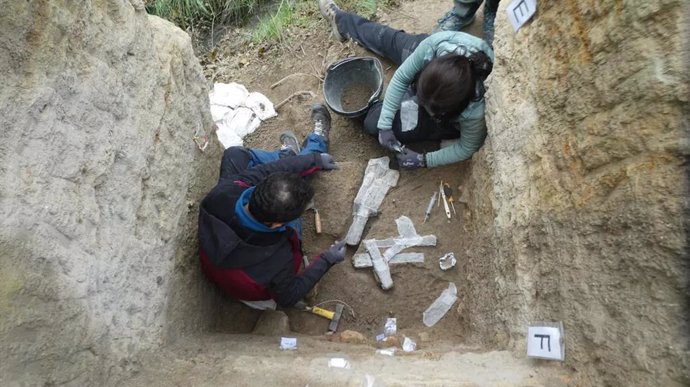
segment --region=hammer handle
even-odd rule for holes
[[[335,312],[331,311],[317,307],[312,307],[311,310],[312,313],[318,315],[327,319],[332,320],[334,316]]]
[[[315,210],[315,217],[314,215],[315,223],[316,234],[321,234],[322,231],[321,218],[319,213],[318,210]]]

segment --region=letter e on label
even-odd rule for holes
[[[537,5],[536,0],[513,0],[506,9],[507,14],[510,21],[516,33],[533,15],[536,11]]]

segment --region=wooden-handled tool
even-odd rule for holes
[[[315,225],[315,229],[317,234],[321,234],[322,230],[321,219],[319,212],[315,207],[314,209],[314,213],[315,213],[314,217]]]
[[[314,218],[315,228],[316,234],[321,234],[322,230],[321,219],[318,209],[316,209],[314,204],[314,200],[312,199],[307,205],[305,211],[309,210],[313,210],[314,212]]]

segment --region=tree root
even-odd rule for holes
[[[320,81],[320,82],[324,80],[320,77],[314,74],[306,73],[293,73],[283,78],[270,86],[271,89],[275,88],[283,83],[288,79],[294,76],[312,76],[316,78]]]
[[[298,91],[292,94],[282,101],[276,105],[275,104],[275,109],[277,110],[285,104],[294,98],[299,96],[306,95],[310,95],[312,99],[316,97],[315,93],[311,91],[301,90],[303,91]]]

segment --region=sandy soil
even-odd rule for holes
[[[371,338],[380,330],[386,317],[397,317],[399,329],[410,334],[424,331],[433,338],[455,341],[462,341],[463,333],[460,301],[433,329],[426,328],[422,322],[422,313],[452,281],[460,288],[465,278],[465,250],[469,242],[465,229],[472,220],[464,217],[463,204],[456,203],[457,215],[450,220],[446,219],[442,208],[435,208],[430,220],[422,225],[424,211],[429,200],[441,180],[450,184],[459,198],[457,187],[465,184],[471,171],[469,161],[451,166],[428,170],[402,171],[398,186],[390,191],[383,203],[380,216],[369,221],[365,238],[384,238],[398,235],[394,220],[402,215],[411,217],[420,235],[433,234],[438,237],[438,246],[431,248],[408,249],[425,253],[424,265],[399,265],[391,267],[395,287],[385,292],[378,287],[370,269],[355,269],[348,261],[356,249],[350,248],[346,262],[333,268],[320,283],[316,302],[340,299],[352,307],[354,314],[349,313],[341,323],[341,329],[355,329]],[[265,93],[276,105],[295,93],[299,94],[280,107],[278,117],[264,123],[246,142],[247,146],[272,149],[278,145],[278,135],[285,130],[291,130],[303,138],[310,130],[310,104],[323,101],[320,81],[328,64],[351,55],[373,55],[351,43],[342,44],[329,39],[329,25],[321,19],[313,28],[292,30],[287,38],[293,43],[281,47],[243,45],[229,37],[222,41],[205,67],[206,76],[217,82],[240,82],[250,90]],[[329,150],[344,168],[318,178],[316,204],[324,221],[324,234],[315,235],[312,215],[306,216],[303,236],[306,253],[312,257],[344,235],[351,218],[352,202],[359,186],[368,159],[384,156],[394,157],[379,146],[374,138],[363,134],[360,121],[334,115]],[[412,32],[429,32],[437,19],[450,6],[450,2],[442,0],[403,2],[399,8],[381,10],[377,16],[381,22]],[[218,331],[247,331],[259,314],[228,301],[219,316]],[[300,333],[317,335],[326,332],[328,321],[316,316],[290,309],[289,314],[291,329]],[[438,268],[438,258],[448,252],[454,252],[458,260],[457,267],[445,272]],[[436,149],[439,145],[426,143],[411,146],[418,151]],[[396,68],[383,59],[387,80]],[[480,31],[481,19],[468,28],[475,34]],[[319,18],[318,11],[315,6],[313,17]],[[232,35],[237,36],[242,32],[238,30]],[[332,302],[324,307],[334,307]]]

